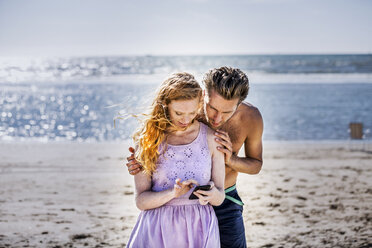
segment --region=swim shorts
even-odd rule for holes
[[[246,244],[244,223],[242,214],[243,210],[243,204],[237,192],[235,185],[230,187],[225,190],[226,197],[223,203],[219,206],[214,206],[215,213],[218,219],[220,235],[221,248],[246,248]]]

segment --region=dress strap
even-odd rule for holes
[[[203,123],[200,122],[202,135],[206,145],[208,145],[207,140],[207,136],[208,126]]]

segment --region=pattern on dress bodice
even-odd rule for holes
[[[160,152],[157,164],[157,168],[152,177],[152,190],[159,192],[173,187],[177,178],[181,178],[181,181],[192,179],[196,180],[201,185],[207,184],[211,179],[211,157],[208,146],[207,137],[207,126],[200,122],[200,129],[197,138],[189,144],[183,145],[165,145],[164,143],[160,146],[159,151],[166,147],[166,151],[164,153]]]

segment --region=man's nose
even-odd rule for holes
[[[217,113],[214,118],[214,122],[217,123],[219,123],[222,119],[222,115],[219,113]]]

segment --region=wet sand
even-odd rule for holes
[[[69,144],[59,143],[45,144],[23,143],[0,143],[0,247],[125,247],[132,228],[140,211],[135,207],[133,181],[124,164],[124,158],[128,155],[127,144]],[[239,175],[237,187],[244,202],[244,217],[248,247],[372,247],[372,144],[363,147],[346,143],[274,143],[266,142],[264,148],[264,166],[259,175]]]

